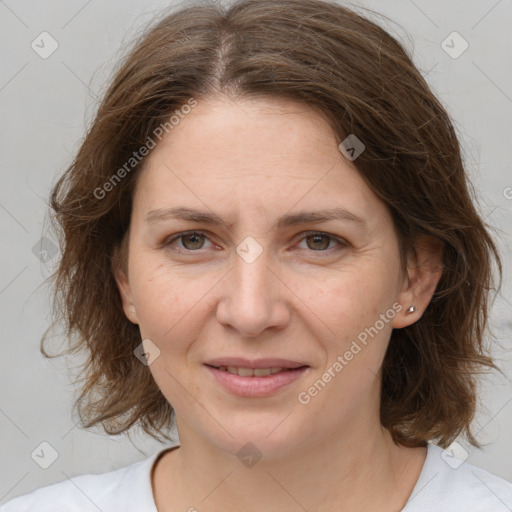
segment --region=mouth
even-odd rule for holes
[[[220,358],[217,358],[206,361],[205,364],[216,368],[227,368],[231,367],[249,369],[270,369],[274,368],[285,369],[295,369],[304,366],[308,366],[307,363],[290,360],[282,358],[263,358],[251,360],[241,357],[224,357]]]
[[[280,367],[258,368],[241,367],[229,366],[215,366],[206,364],[206,365],[217,370],[229,373],[233,375],[237,375],[243,377],[266,377],[272,375],[278,374],[284,372],[291,372],[303,369],[310,367],[306,365],[299,366],[292,368]]]
[[[203,364],[214,378],[214,382],[220,384],[222,388],[233,394],[244,397],[263,397],[272,395],[301,378],[310,369],[309,365],[281,359],[263,359],[255,361],[242,360],[238,358],[220,359]]]

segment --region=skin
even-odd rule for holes
[[[397,447],[379,421],[380,369],[392,330],[416,323],[429,303],[441,275],[442,247],[438,241],[426,236],[418,240],[417,259],[410,259],[406,272],[400,266],[398,242],[389,211],[358,174],[355,165],[341,154],[334,132],[318,113],[301,104],[282,100],[234,100],[221,97],[202,100],[159,144],[147,158],[135,190],[130,228],[127,272],[117,268],[116,277],[127,318],[140,326],[142,339],[150,339],[161,352],[148,369],[176,413],[181,448],[165,453],[155,466],[152,481],[156,505],[161,512],[184,510],[225,511],[399,511],[405,504],[421,472],[427,449]],[[280,357],[306,363],[311,367],[300,379],[266,398],[243,398],[229,393],[216,383],[202,363],[219,356]],[[299,403],[297,396],[318,380],[364,329],[372,326],[390,308],[396,314],[308,404]],[[341,206],[366,219],[367,228],[340,219],[273,229],[274,222],[283,214]],[[218,214],[230,227],[170,219],[155,223],[145,222],[147,212],[180,205]],[[250,264],[237,254],[236,248],[248,235],[258,242],[263,252]],[[255,444],[262,457],[252,468],[242,464],[236,453],[248,442]],[[199,238],[169,238],[190,230],[200,231]],[[303,234],[310,229],[327,234],[327,239]],[[412,303],[417,307],[413,314],[405,312]],[[393,303],[403,306],[399,313],[392,309]]]

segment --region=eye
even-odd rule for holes
[[[166,241],[164,244],[166,246],[172,245],[174,241],[181,240],[182,242],[182,247],[178,247],[177,250],[184,250],[189,252],[193,252],[201,249],[203,245],[204,239],[207,239],[207,237],[204,233],[196,231],[191,231],[193,232],[182,233]]]
[[[313,231],[304,233],[305,236],[301,239],[306,241],[307,248],[315,252],[329,252],[325,250],[329,247],[329,246],[332,241],[336,242],[339,247],[346,247],[348,244],[341,239],[332,236],[326,233],[322,232],[317,232]],[[311,243],[308,243],[308,240],[311,240]]]
[[[172,247],[170,249],[185,252],[197,252],[204,247],[204,241],[209,239],[207,235],[200,231],[190,231],[192,232],[181,233],[171,238],[164,242],[163,246],[173,246],[174,242],[181,241],[181,247]],[[314,252],[328,252],[329,245],[334,241],[341,248],[345,247],[349,244],[343,240],[323,232],[311,231],[303,234],[301,241],[305,240],[308,249]]]

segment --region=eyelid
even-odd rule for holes
[[[180,232],[172,235],[164,240],[161,245],[163,247],[167,247],[173,242],[187,235],[194,234],[200,234],[205,236],[209,240],[213,243],[209,236],[207,231],[199,230],[190,230],[188,231]],[[192,253],[196,252],[199,253],[201,249],[195,251],[184,249],[178,248],[177,251]]]
[[[317,251],[308,250],[313,253],[324,253],[329,254],[333,251],[344,247],[348,247],[349,243],[344,239],[335,235],[333,235],[327,232],[315,230],[311,230],[300,233],[301,239],[300,237],[299,242],[306,238],[310,236],[317,235],[325,236],[331,240],[336,242],[339,246],[324,250]]]
[[[317,253],[326,253],[330,254],[334,250],[350,246],[349,242],[342,238],[323,231],[313,230],[301,232],[299,242],[310,236],[317,235],[325,236],[338,243],[338,247],[317,251],[311,250],[308,252]],[[201,230],[188,230],[190,231],[180,232],[175,234],[170,237],[166,238],[162,244],[162,247],[167,247],[173,242],[187,235],[194,234],[200,234],[204,236],[213,243],[209,236],[207,231]],[[175,248],[176,252],[197,253],[201,253],[201,248],[195,251],[179,248]]]

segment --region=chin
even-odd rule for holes
[[[215,431],[219,436],[212,437],[213,430],[209,430],[205,435],[213,445],[226,452],[241,459],[246,456],[251,456],[255,459],[276,460],[295,455],[300,446],[310,437],[310,433],[304,428],[304,424],[294,426],[295,417],[292,421],[293,414],[286,418],[288,413],[268,416],[265,419],[243,415],[235,423],[224,421],[222,425],[226,430],[218,426]]]

